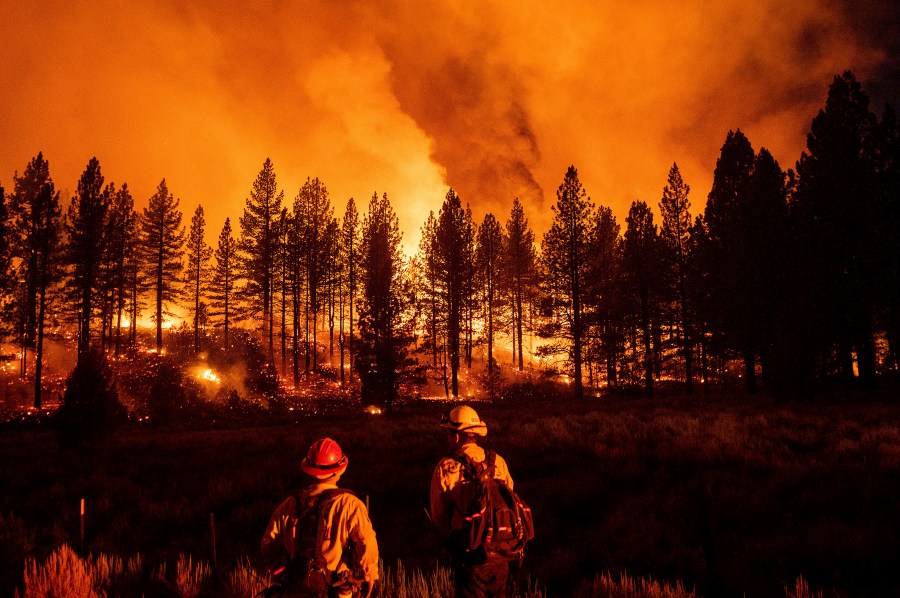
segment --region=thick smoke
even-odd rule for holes
[[[0,20],[6,25],[0,63],[0,138],[4,139],[0,176],[8,189],[14,172],[43,150],[58,187],[72,190],[90,156],[98,156],[108,181],[128,182],[141,208],[164,176],[188,215],[198,202],[204,205],[212,241],[228,215],[234,222],[266,156],[272,158],[288,203],[308,175],[326,183],[339,214],[350,195],[364,211],[372,192],[387,192],[397,209],[407,248],[412,248],[428,211],[438,209],[448,186],[454,186],[479,219],[489,210],[505,221],[514,196],[522,199],[534,227],[541,233],[567,166],[574,164],[594,201],[611,207],[621,221],[635,198],[656,205],[671,162],[677,162],[693,191],[694,212],[702,209],[717,154],[728,130],[742,128],[756,148],[767,147],[785,168],[791,167],[805,144],[805,135],[834,75],[851,68],[872,96],[874,111],[898,96],[900,12],[890,2],[845,0],[679,3],[652,0],[644,2],[447,2],[443,3],[363,2],[248,3],[228,0],[211,4],[158,0],[136,4],[24,2],[3,4]]]

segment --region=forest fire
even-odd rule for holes
[[[217,384],[221,384],[221,378],[212,371],[214,370],[207,368],[197,374],[197,378],[199,379]]]

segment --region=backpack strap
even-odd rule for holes
[[[490,471],[490,477],[493,477],[496,457],[496,452],[485,448],[485,460],[478,462],[461,450],[454,453],[451,457],[464,466],[471,479],[476,480],[485,477],[486,473]]]
[[[332,488],[323,491],[316,495],[303,500],[301,492],[295,498],[297,505],[296,517],[299,521],[305,518],[311,511],[316,510],[316,523],[318,528],[316,531],[317,545],[321,545],[325,529],[324,515],[325,509],[330,502],[343,494],[355,495],[351,490],[343,488]],[[315,567],[325,570],[324,561],[321,554],[314,554],[312,562],[298,562],[304,559],[297,549],[291,564],[295,570],[310,567]],[[297,536],[298,541],[302,534]]]

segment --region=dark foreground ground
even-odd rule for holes
[[[490,427],[488,443],[508,460],[518,490],[534,509],[537,532],[521,573],[538,579],[551,596],[570,596],[604,570],[682,583],[705,596],[782,596],[801,574],[813,588],[851,595],[900,595],[900,403],[885,393],[880,399],[853,397],[798,403],[779,403],[764,397],[715,394],[708,397],[606,398],[577,403],[567,400],[507,400],[497,405],[475,405]],[[313,416],[291,425],[205,431],[125,429],[98,446],[61,450],[48,430],[0,429],[0,595],[11,595],[13,586],[21,582],[24,558],[43,558],[61,542],[80,547],[79,500],[86,499],[84,552],[143,556],[151,562],[171,562],[182,552],[212,562],[210,512],[214,515],[218,566],[226,569],[244,557],[256,562],[259,537],[274,506],[300,483],[299,460],[312,440],[327,435],[340,441],[351,461],[343,483],[368,500],[386,565],[401,559],[405,567],[429,568],[443,556],[425,514],[431,470],[446,447],[436,425],[445,404],[405,405],[390,415]]]

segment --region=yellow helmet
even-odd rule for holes
[[[439,427],[462,433],[470,433],[482,436],[487,436],[487,427],[485,422],[481,420],[476,411],[472,408],[466,405],[461,405],[444,414]]]

